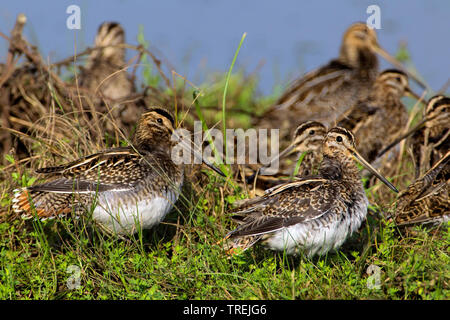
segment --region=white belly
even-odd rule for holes
[[[367,197],[355,208],[354,213],[351,218],[348,214],[341,220],[339,216],[327,223],[320,223],[313,221],[297,224],[283,229],[267,236],[264,241],[268,247],[273,250],[282,251],[286,250],[286,254],[294,254],[303,253],[310,257],[317,255],[323,255],[332,250],[336,250],[345,242],[346,238],[359,228],[366,216],[368,204]]]
[[[267,239],[266,244],[273,250],[281,251],[286,250],[286,254],[295,254],[303,251],[307,256],[311,257],[317,254],[322,255],[333,249],[340,247],[347,237],[349,233],[349,222],[347,219],[342,222],[334,222],[328,225],[315,228],[309,223],[299,224],[285,228],[275,233],[269,238]]]
[[[172,208],[178,197],[174,192],[169,192],[166,197],[150,197],[146,199],[141,199],[133,203],[129,203],[123,204],[116,200],[118,195],[111,192],[106,192],[99,195],[98,204],[93,212],[93,219],[99,223],[109,231],[118,234],[131,234],[135,233],[140,229],[149,229],[161,222]]]

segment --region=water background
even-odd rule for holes
[[[330,1],[266,0],[176,0],[154,1],[111,0],[85,1],[68,0],[52,1],[48,0],[34,1],[15,0],[11,1],[2,1],[0,13],[0,31],[8,35],[19,12],[25,13],[28,19],[24,33],[28,40],[37,45],[46,59],[55,62],[73,54],[75,39],[79,51],[92,44],[98,27],[103,21],[118,21],[125,27],[127,41],[136,45],[139,26],[143,25],[146,38],[150,42],[152,50],[158,50],[177,71],[199,86],[213,72],[226,72],[243,33],[248,32],[235,67],[245,69],[247,73],[256,72],[259,78],[259,93],[271,94],[276,86],[284,86],[295,77],[321,65],[337,55],[343,31],[354,21],[366,21],[369,15],[365,12],[369,5],[376,4],[381,8],[381,29],[378,34],[380,44],[391,53],[396,53],[401,42],[406,42],[416,68],[434,90],[439,90],[450,77],[450,1],[444,0],[359,1],[353,0]],[[66,8],[73,3],[81,7],[82,29],[78,31],[68,30],[66,26]],[[0,37],[0,61],[4,62],[7,54],[7,42]],[[390,66],[386,63],[382,63],[382,69]],[[126,57],[131,58],[133,53],[128,53]]]

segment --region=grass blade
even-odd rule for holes
[[[227,139],[226,138],[226,96],[229,82],[233,68],[240,50],[240,49],[247,34],[245,31],[242,36],[239,44],[229,69],[227,75],[224,87],[223,97],[222,104],[222,114],[223,130],[223,134],[225,146],[225,162],[226,164],[228,158],[228,154],[226,144]]]

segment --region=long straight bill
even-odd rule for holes
[[[356,150],[351,150],[352,153],[361,164],[363,165],[373,174],[385,184],[392,190],[397,193],[399,192],[395,186],[393,185],[383,176],[365,160]]]
[[[422,101],[423,104],[424,102],[419,95],[414,92],[408,87],[406,89],[406,93],[411,96],[415,99],[419,101]]]
[[[378,46],[373,46],[373,50],[387,61],[397,68],[403,71],[404,72],[420,86],[424,89],[427,89],[427,85],[415,75],[411,73],[395,58],[385,51],[385,50]]]

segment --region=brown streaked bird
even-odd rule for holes
[[[291,144],[274,158],[268,166],[262,167],[256,172],[247,178],[247,183],[252,183],[257,176],[257,187],[266,189],[285,182],[294,175],[298,160],[303,156],[296,176],[300,177],[312,175],[317,172],[320,163],[322,159],[322,150],[323,140],[327,134],[327,130],[325,126],[319,122],[315,121],[306,121],[298,126],[294,133]],[[272,173],[271,164],[283,160],[279,165],[277,173],[273,175],[266,175]],[[294,153],[296,157],[288,157]]]
[[[279,128],[281,137],[287,137],[300,122],[311,120],[319,121],[328,127],[335,125],[342,114],[359,100],[367,97],[378,74],[378,54],[396,66],[400,64],[379,46],[375,30],[370,28],[364,23],[355,23],[348,28],[344,34],[338,58],[331,61],[326,65],[308,73],[294,82],[284,93],[273,106],[259,118],[255,126],[269,128]]]
[[[411,142],[412,153],[415,167],[415,177],[417,178],[423,174],[435,164],[450,148],[450,98],[442,95],[436,95],[428,100],[425,110],[425,116],[418,124],[406,133],[396,139],[382,150],[380,151],[379,156],[381,156],[402,140],[412,135]]]
[[[431,168],[422,176],[410,185],[398,195],[397,200],[394,204],[395,208],[395,213],[394,220],[398,226],[406,226],[418,224],[435,224],[448,221],[450,220],[450,151],[446,151],[448,152]]]
[[[113,119],[120,119],[120,123],[124,125],[125,132],[130,132],[134,125],[138,122],[140,114],[145,112],[146,108],[150,107],[143,98],[138,95],[134,84],[127,70],[127,65],[125,59],[125,32],[122,26],[116,22],[104,22],[99,26],[95,40],[95,46],[88,58],[85,66],[81,67],[80,82],[80,86],[88,90],[91,101],[97,105],[97,110],[102,113],[107,114]],[[116,131],[112,121],[106,121],[105,128],[107,132],[111,133]]]
[[[328,131],[323,143],[323,158],[318,175],[301,178],[296,181],[280,185],[266,191],[265,195],[242,201],[235,210],[236,214],[234,218],[240,225],[226,236],[229,252],[234,253],[237,248],[246,249],[261,240],[269,249],[284,251],[289,254],[296,254],[302,252],[308,256],[323,255],[330,251],[339,248],[345,241],[347,237],[357,230],[365,219],[369,203],[362,184],[359,171],[354,161],[355,158],[366,167],[394,191],[398,192],[396,188],[382,176],[365,160],[356,152],[354,138],[350,131],[337,127]]]
[[[400,99],[406,95],[409,95],[417,99],[421,98],[409,88],[408,77],[404,72],[394,69],[390,69],[382,72],[377,78],[367,98],[359,101],[355,106],[348,110],[339,123],[340,126],[352,131],[357,142],[357,149],[365,159],[372,163],[377,157],[379,152],[390,143],[400,136],[402,129],[406,127],[408,123],[408,111]]]
[[[411,146],[416,170],[416,177],[423,173],[433,166],[438,160],[442,158],[447,151],[450,150],[450,98],[440,95],[431,98],[428,103],[425,110],[426,114],[424,120],[422,121],[423,125],[419,124],[420,128],[413,134]]]
[[[61,166],[37,169],[37,173],[42,173],[55,178],[46,183],[16,190],[13,205],[13,211],[25,218],[53,218],[69,214],[82,215],[92,209],[93,220],[99,223],[101,227],[115,234],[123,235],[137,232],[138,228],[148,229],[159,223],[171,209],[178,198],[183,181],[183,166],[172,162],[172,148],[179,145],[170,139],[174,133],[174,119],[171,113],[160,107],[154,107],[142,115],[138,123],[132,146],[108,149],[82,158]],[[222,175],[224,174],[205,160],[203,162]]]
[[[130,79],[126,70],[125,53],[125,48],[119,46],[125,44],[125,34],[121,24],[114,22],[104,22],[98,29],[95,41],[95,48],[89,56],[86,65],[82,70],[80,77],[80,85],[87,88],[93,92],[100,93],[105,98],[111,100],[119,100],[128,97],[131,93],[135,91],[134,85]]]

